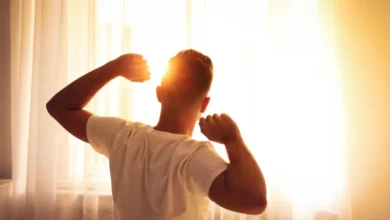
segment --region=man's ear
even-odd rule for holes
[[[162,87],[161,86],[157,86],[156,89],[156,93],[157,99],[161,104],[162,94]]]
[[[201,113],[205,113],[205,112],[210,101],[210,97],[206,97],[203,101],[201,107]]]

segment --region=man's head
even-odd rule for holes
[[[161,85],[157,87],[157,96],[162,105],[161,107],[174,105],[175,108],[198,111],[197,113],[204,112],[208,104],[209,100],[207,96],[210,89],[213,77],[213,65],[211,59],[207,56],[195,50],[190,49],[181,51],[169,60],[167,72],[165,74],[161,82]]]

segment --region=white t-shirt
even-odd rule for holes
[[[87,124],[87,136],[89,142],[97,152],[106,155],[109,159],[115,215],[115,219],[148,220],[202,220],[207,218],[210,201],[208,197],[209,188],[216,177],[227,169],[227,164],[214,149],[210,142],[200,142],[185,136],[155,130],[150,126],[139,123],[133,123],[119,118],[91,116]]]

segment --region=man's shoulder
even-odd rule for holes
[[[149,129],[153,128],[149,125],[141,122],[135,122],[127,121],[127,125],[130,127],[135,128],[142,128],[146,129],[151,128]]]
[[[210,141],[204,141],[191,138],[188,138],[183,140],[183,144],[189,147],[198,148],[198,149],[205,148],[214,148],[214,147]]]

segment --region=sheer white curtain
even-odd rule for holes
[[[227,112],[237,121],[247,142],[263,170],[268,184],[269,205],[266,212],[260,216],[250,216],[240,215],[224,210],[213,204],[210,210],[210,219],[331,219],[336,216],[340,219],[350,219],[348,189],[346,178],[346,161],[344,137],[343,104],[341,98],[336,58],[331,36],[331,29],[326,26],[319,1],[287,0],[226,0],[222,1],[206,0],[90,0],[86,1],[70,0],[15,0],[10,2],[12,7],[12,106],[13,174],[15,183],[13,219],[112,219],[112,201],[110,195],[110,180],[107,159],[96,153],[88,146],[70,136],[46,113],[45,104],[57,91],[73,80],[92,69],[123,53],[132,52],[140,53],[148,58],[152,71],[152,81],[136,85],[121,79],[114,80],[95,97],[88,107],[93,112],[100,115],[120,116],[130,120],[153,124],[157,122],[159,107],[154,90],[159,81],[168,58],[180,50],[192,47],[211,56],[215,65],[215,79],[211,93],[212,100],[208,113]],[[224,147],[216,145],[218,151],[226,158]],[[204,139],[197,129],[194,138]]]

